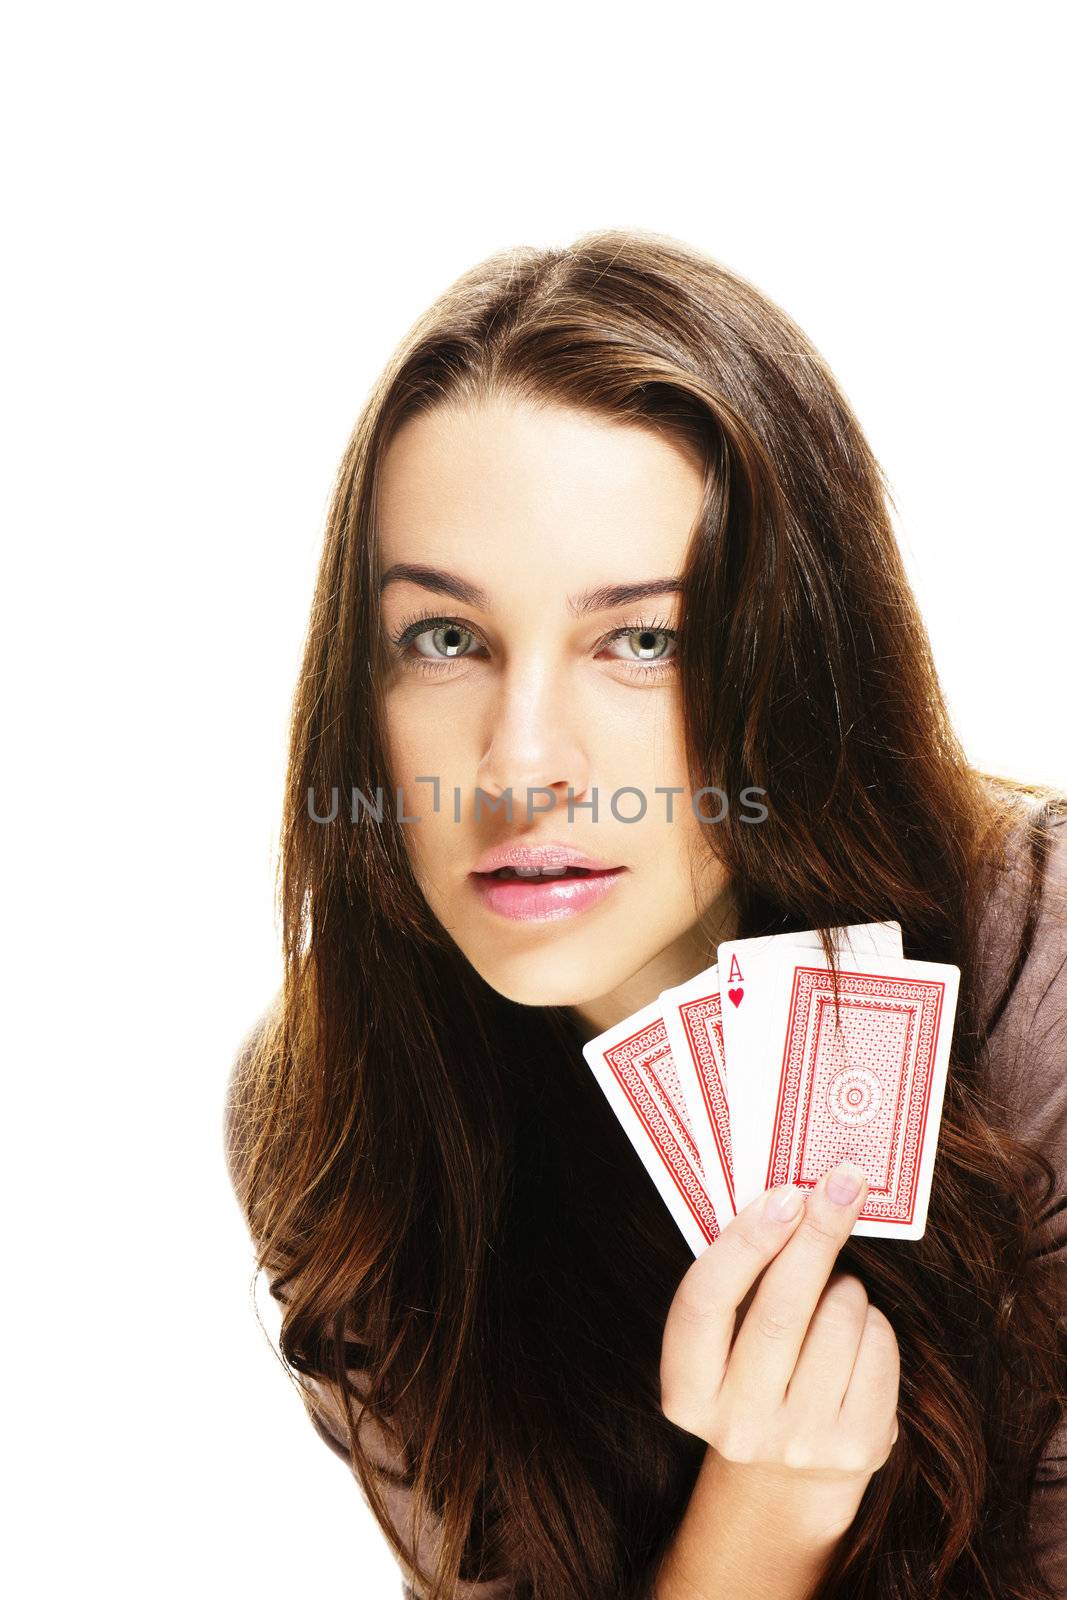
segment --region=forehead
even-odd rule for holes
[[[542,582],[555,572],[563,589],[581,572],[599,579],[680,571],[702,498],[703,476],[692,452],[659,432],[554,403],[538,404],[519,398],[493,398],[468,407],[441,406],[408,420],[392,439],[381,464],[378,489],[378,516],[383,566],[404,560],[458,566],[485,585],[537,575]]]

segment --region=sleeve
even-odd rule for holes
[[[998,1079],[1018,1137],[1041,1150],[1054,1166],[1058,1181],[1043,1214],[1042,1240],[1035,1253],[1050,1259],[1060,1291],[1061,1324],[1067,1325],[1067,816],[1052,821],[1041,905],[1031,948],[1008,1005],[990,1036],[991,1059],[997,1063]],[[1037,1487],[1031,1506],[1031,1526],[1036,1557],[1057,1595],[1067,1600],[1067,1416],[1051,1438],[1041,1462]],[[1011,895],[1012,911],[999,913],[996,928],[998,944],[1008,925],[1018,926],[1015,916],[1026,881]]]
[[[381,1469],[377,1487],[407,1551],[413,1551],[413,1492],[400,1482],[403,1463],[386,1430],[368,1415],[360,1416],[358,1401],[355,1405],[361,1440],[373,1463]],[[343,1406],[328,1384],[305,1375],[302,1379],[305,1408],[316,1432],[349,1469],[369,1509],[369,1502],[350,1463]],[[512,1600],[518,1593],[510,1577],[484,1581],[459,1581],[452,1593],[456,1600]],[[439,1523],[426,1519],[417,1548],[417,1558],[425,1570],[434,1570],[440,1543]],[[425,1590],[417,1586],[410,1560],[401,1560],[402,1582],[399,1592],[403,1600],[425,1600]],[[352,1381],[359,1390],[362,1373],[351,1372]]]
[[[386,1429],[368,1414],[361,1414],[358,1399],[354,1403],[361,1440],[372,1461],[380,1470],[378,1489],[407,1551],[412,1551],[414,1493],[402,1483],[403,1464]],[[241,1201],[244,1177],[243,1144],[244,1135],[242,1071],[258,1047],[272,1021],[273,1008],[269,1008],[251,1028],[237,1050],[226,1087],[222,1129],[225,1160],[233,1192]],[[343,1406],[329,1383],[301,1373],[300,1390],[309,1419],[321,1439],[348,1467],[366,1504],[372,1510],[357,1474],[351,1467]],[[454,1590],[455,1600],[511,1600],[517,1593],[510,1578],[482,1582],[460,1581]],[[440,1524],[425,1518],[416,1556],[426,1571],[434,1571],[440,1541]],[[423,1590],[417,1586],[411,1565],[403,1561],[402,1600],[424,1600]],[[364,1374],[354,1370],[349,1374],[358,1393],[363,1391]]]

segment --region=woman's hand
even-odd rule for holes
[[[775,1217],[773,1201],[783,1190],[768,1191],[738,1213],[686,1272],[674,1297],[665,1326],[660,1369],[662,1410],[678,1426],[706,1440],[717,1455],[712,1472],[729,1478],[732,1493],[746,1486],[767,1512],[787,1516],[796,1508],[797,1523],[840,1535],[853,1519],[868,1480],[887,1460],[898,1434],[899,1351],[888,1318],[870,1304],[860,1279],[831,1269],[864,1204],[868,1185],[860,1169],[846,1163],[820,1179],[808,1196],[786,1189],[799,1204],[792,1218]],[[840,1172],[861,1180],[855,1196],[841,1204],[832,1181]]]

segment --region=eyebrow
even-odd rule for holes
[[[577,618],[632,603],[639,600],[669,593],[683,593],[685,586],[682,578],[673,576],[628,583],[598,586],[567,598],[568,610]],[[390,582],[406,580],[432,592],[443,594],[487,612],[492,609],[489,597],[483,589],[456,574],[429,565],[413,563],[396,563],[382,575],[379,585],[379,596]]]

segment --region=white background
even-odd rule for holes
[[[399,1575],[345,1468],[317,1439],[253,1315],[247,1295],[251,1252],[221,1164],[220,1105],[233,1049],[274,991],[280,971],[272,889],[288,713],[332,475],[366,393],[401,333],[459,272],[506,243],[561,243],[596,225],[652,227],[705,248],[785,306],[829,359],[894,486],[903,546],[953,712],[971,758],[993,769],[1067,783],[1064,705],[1063,321],[1061,68],[1050,6],[880,5],[380,8],[215,4],[37,5],[8,10],[1,53],[4,168],[4,650],[7,697],[7,1393],[4,1433],[17,1472],[6,1566],[19,1596],[66,1596],[99,1586],[112,1596],[399,1594]]]

